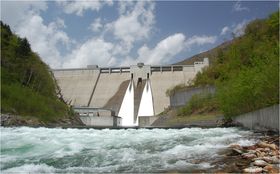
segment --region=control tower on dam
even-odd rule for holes
[[[68,69],[53,69],[52,71],[65,101],[75,107],[84,107],[105,109],[112,110],[115,114],[123,119],[122,121],[124,124],[124,117],[129,117],[130,122],[122,125],[130,126],[128,125],[137,126],[138,124],[138,117],[150,117],[159,114],[170,105],[169,97],[165,94],[167,90],[179,84],[186,84],[195,77],[195,75],[205,67],[209,66],[208,58],[204,58],[203,62],[196,62],[192,65],[179,65],[157,66],[145,65],[142,63],[125,67],[99,67],[96,65],[90,65],[86,68]],[[129,114],[128,115],[126,107],[130,109]]]

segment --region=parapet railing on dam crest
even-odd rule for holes
[[[194,62],[194,64],[192,65],[144,65],[144,63],[139,63],[136,65],[127,66],[119,67],[98,67],[98,65],[88,65],[87,68],[78,68],[58,69],[54,69],[51,71],[64,71],[83,70],[95,70],[100,72],[101,73],[131,73],[138,69],[137,71],[142,70],[142,71],[157,72],[164,72],[168,71],[172,72],[177,71],[184,71],[184,69],[192,68],[195,69],[201,69],[201,67],[210,65],[209,64],[209,62],[208,58],[204,58],[203,61]]]
[[[52,71],[65,71],[82,70],[99,70],[100,73],[129,73],[131,72],[131,68],[129,67],[100,67],[93,68],[89,67],[87,68],[74,68],[56,69],[52,69]],[[162,66],[149,66],[151,70],[151,72],[156,72],[173,71],[183,71],[183,67],[188,67],[192,68],[195,66],[193,65],[166,65]]]

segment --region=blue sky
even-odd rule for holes
[[[53,68],[74,68],[85,67],[89,64],[96,64],[100,66],[121,66],[135,64],[142,61],[146,64],[171,64],[212,48],[231,38],[233,33],[238,36],[242,35],[245,27],[247,23],[257,18],[264,18],[273,12],[279,9],[278,1],[171,1],[96,1],[1,1],[1,20],[10,25],[13,31],[21,37],[26,37],[31,44],[32,49],[40,55],[43,60]]]

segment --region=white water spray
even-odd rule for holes
[[[119,111],[118,116],[122,118],[122,122],[121,125],[124,126],[137,126],[138,124],[138,120],[136,123],[137,125],[134,124],[134,84],[132,78],[129,84],[124,97]]]
[[[151,86],[150,81],[148,78],[142,94],[140,105],[139,107],[138,116],[153,116],[154,114],[153,102]]]
[[[22,173],[127,173],[170,173],[174,171],[178,171],[182,173],[190,173],[194,170],[208,172],[212,169],[211,163],[215,160],[222,158],[224,153],[219,153],[226,150],[230,144],[252,145],[256,140],[247,137],[252,137],[253,133],[248,131],[235,128],[217,128],[207,129],[195,128],[173,129],[122,129],[118,130],[102,129],[103,130],[90,129],[33,128],[21,127],[5,128],[0,127],[1,137],[1,152],[0,156],[1,162],[0,168],[1,174]]]

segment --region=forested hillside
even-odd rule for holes
[[[23,39],[12,33],[8,25],[6,25],[1,22],[1,113],[9,113],[26,117],[31,118],[33,117],[40,121],[45,123],[52,122],[56,122],[59,120],[72,117],[73,115],[70,108],[61,100],[57,97],[56,90],[56,84],[49,70],[49,67],[42,61],[38,55],[31,50],[30,45],[26,38]]]
[[[216,86],[217,92],[215,98],[218,103],[220,110],[228,117],[251,111],[279,103],[279,11],[272,14],[266,19],[257,19],[248,24],[245,30],[245,34],[243,36],[234,39],[226,50],[223,49],[217,50],[217,56],[208,69],[206,69],[201,73],[197,74],[194,84],[195,86],[214,85]]]

